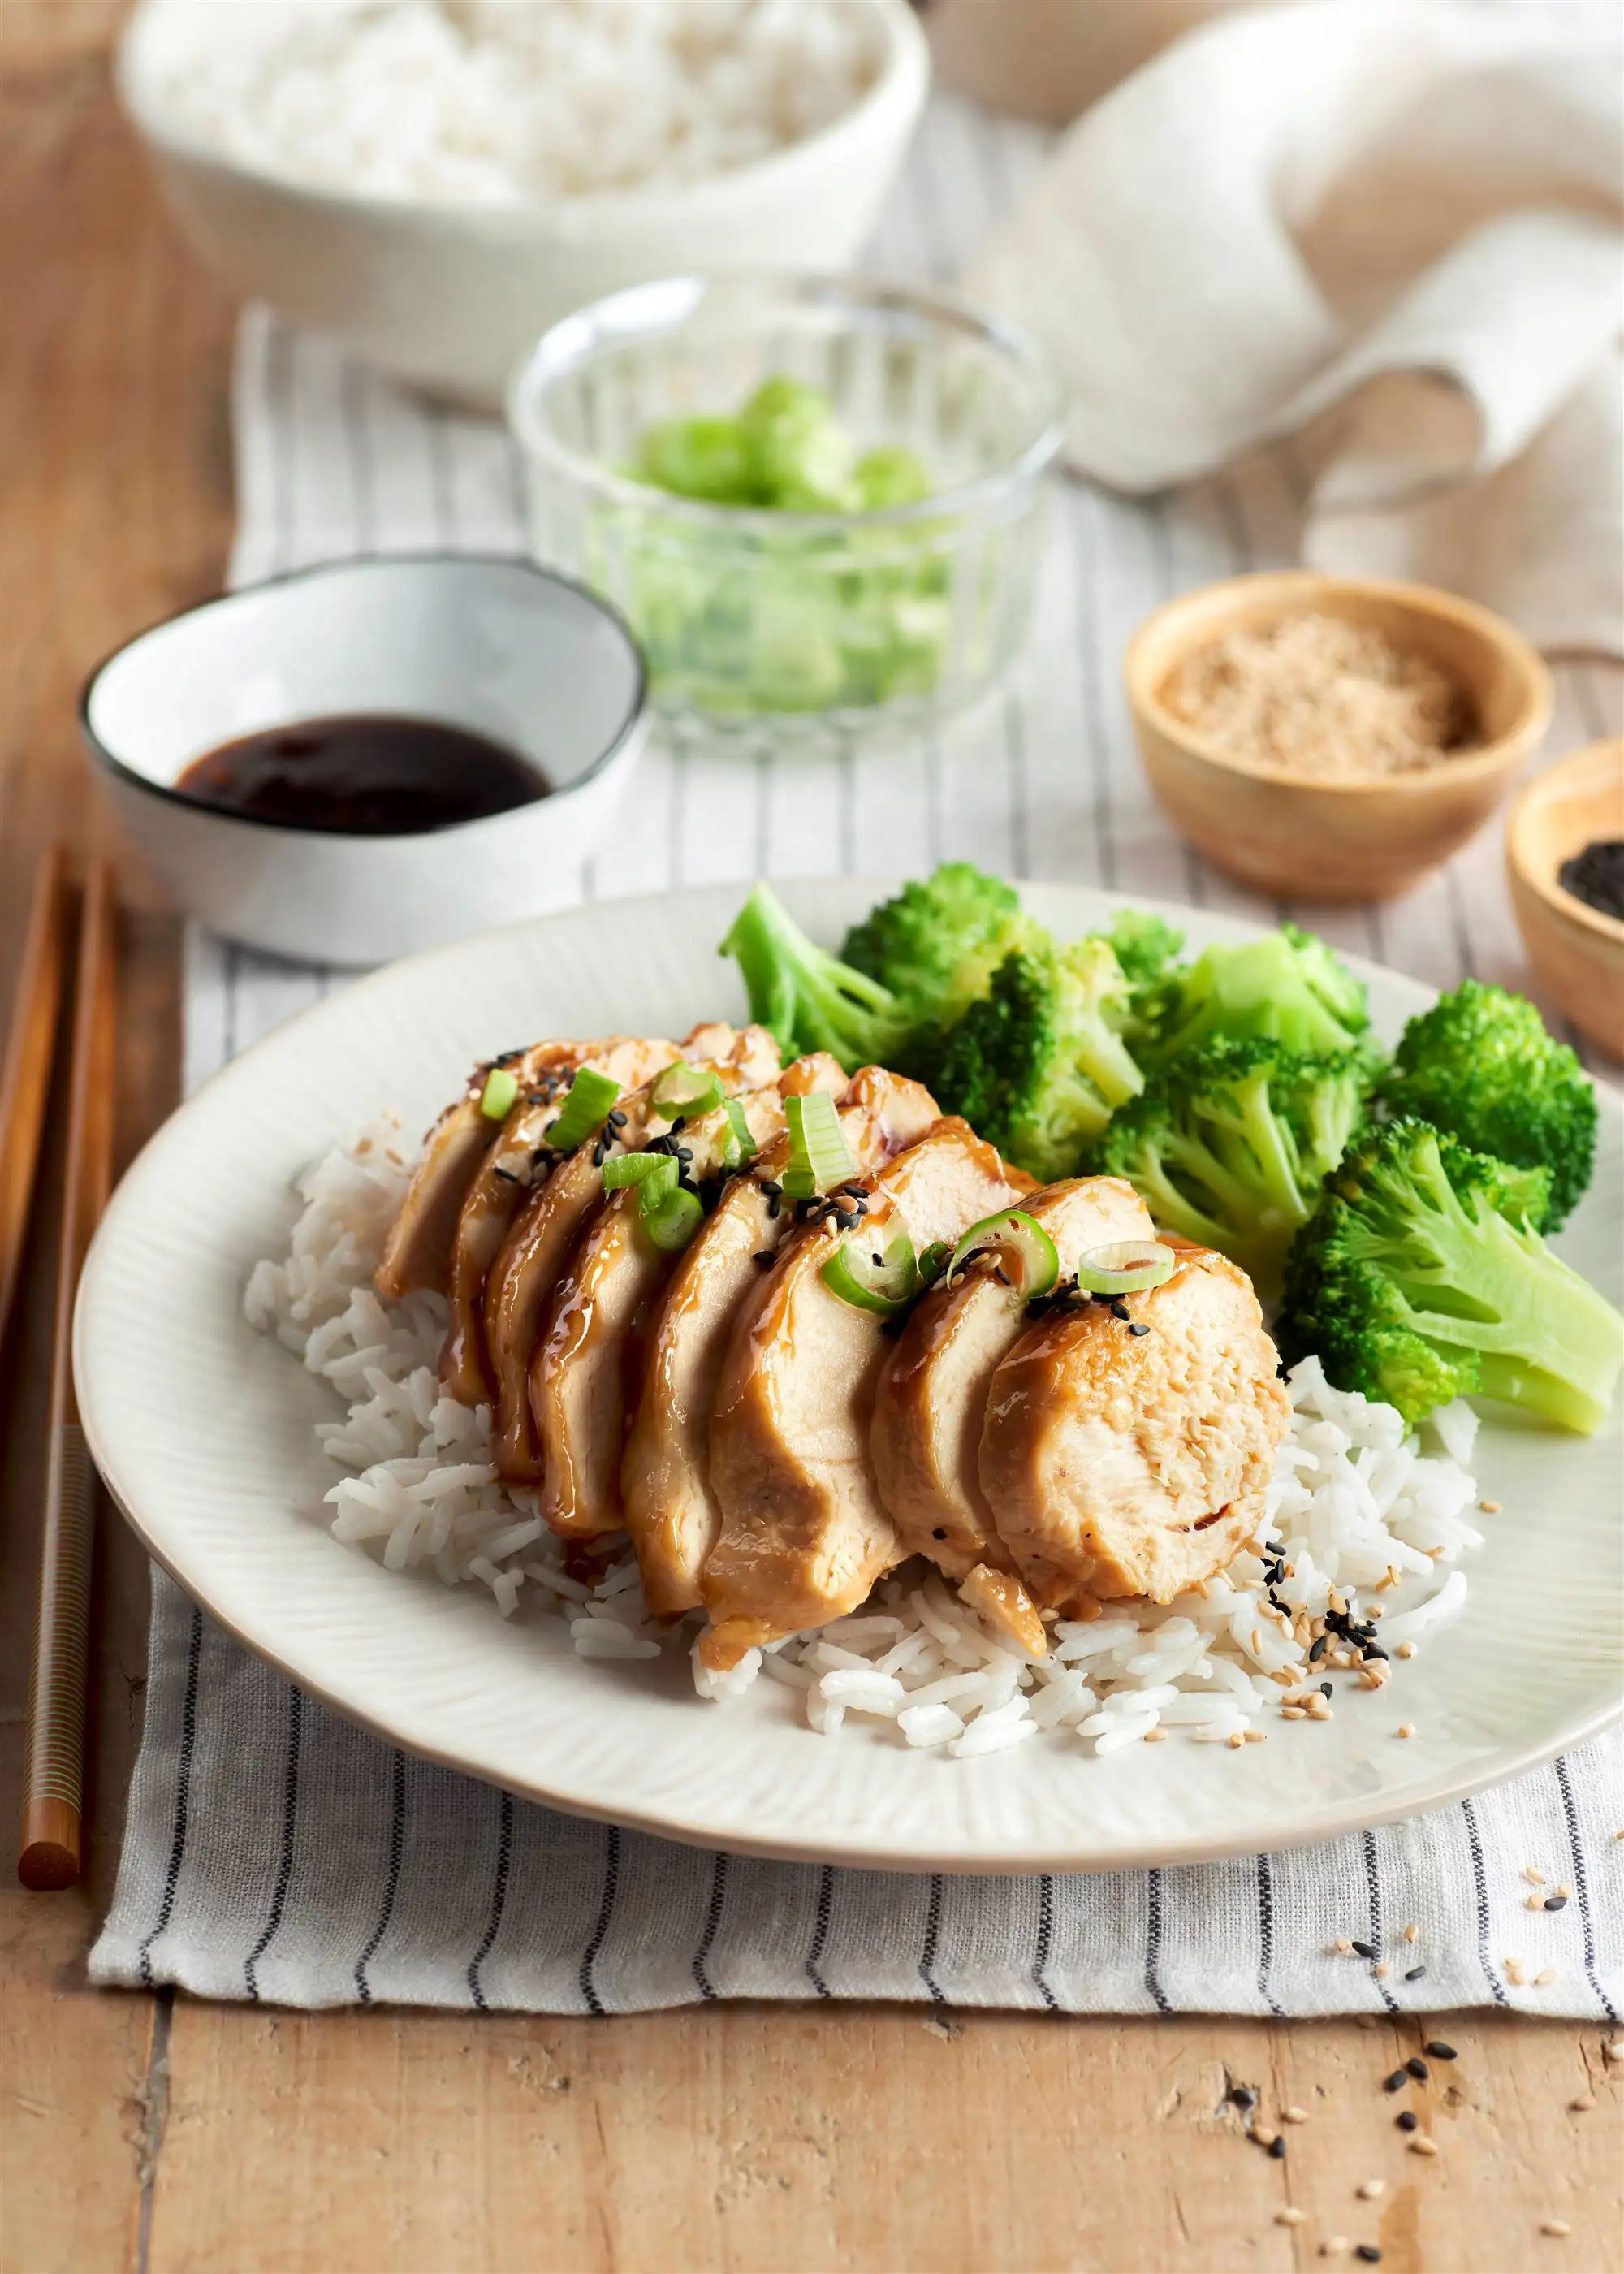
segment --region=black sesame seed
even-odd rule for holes
[[[1414,2133],[1418,2127],[1419,2119],[1413,2111],[1407,2109],[1401,2112],[1395,2120],[1397,2127],[1407,2133]]]
[[[1147,1323],[1136,1322],[1129,1325],[1129,1333],[1131,1337],[1140,1337],[1149,1334],[1150,1329]]]
[[[680,1133],[686,1126],[686,1117],[680,1112],[672,1120],[670,1126],[670,1132],[673,1136]]]
[[[945,1527],[935,1527],[932,1532],[932,1538],[937,1540],[945,1540],[948,1535]]]
[[[1425,1976],[1427,1969],[1424,1964],[1419,1964],[1405,1971],[1402,1978],[1406,1983],[1418,1981]]]
[[[1430,2075],[1430,2072],[1425,2060],[1417,2057],[1411,2057],[1405,2064],[1408,2074],[1413,2078],[1418,2081],[1426,2081]]]
[[[834,1219],[841,1230],[852,1230],[860,1223],[860,1216],[856,1209],[841,1209],[837,1208],[833,1211]]]
[[[760,1181],[760,1187],[763,1192],[770,1196],[776,1197],[781,1193],[781,1185],[776,1180],[763,1178]]]
[[[673,1148],[675,1157],[685,1163],[691,1162],[694,1156],[692,1149],[680,1145]]]
[[[770,1220],[778,1218],[780,1209],[780,1199],[775,1190],[769,1195],[768,1214]]]
[[[1308,1655],[1310,1662],[1317,1662],[1323,1655],[1327,1646],[1327,1637],[1322,1633],[1312,1645]]]
[[[1367,1641],[1362,1646],[1362,1658],[1366,1660],[1387,1660],[1388,1653],[1372,1642]]]
[[[625,1111],[619,1109],[612,1109],[606,1117],[609,1125],[617,1129],[626,1126],[628,1118]]]
[[[1120,1299],[1112,1300],[1109,1306],[1112,1315],[1119,1320],[1127,1321],[1131,1315],[1127,1305]]]
[[[1361,2243],[1356,2247],[1354,2255],[1364,2263],[1374,2264],[1380,2262],[1382,2254],[1379,2247],[1372,2244]]]
[[[1389,2093],[1395,2092],[1403,2088],[1407,2082],[1407,2072],[1401,2067],[1390,2074],[1384,2082],[1384,2090]]]
[[[1267,2152],[1273,2160],[1283,2160],[1287,2152],[1287,2144],[1283,2135],[1278,2134],[1268,2146]]]
[[[1568,1899],[1566,1895],[1557,1894],[1545,1898],[1544,1909],[1548,1912],[1557,1912],[1566,1908]]]
[[[777,1259],[773,1250],[755,1251],[753,1261],[761,1268],[770,1268]]]
[[[498,1166],[493,1169],[493,1174],[498,1179],[508,1182],[516,1183],[520,1180],[514,1172]]]
[[[1376,1947],[1370,1942],[1355,1939],[1351,1941],[1351,1948],[1359,1956],[1368,1961],[1374,1961],[1378,1954]]]
[[[1334,1688],[1330,1681],[1324,1681],[1319,1686],[1321,1694],[1329,1700],[1334,1695]]]
[[[1452,2061],[1458,2058],[1456,2050],[1446,2042],[1440,2040],[1432,2040],[1426,2043],[1424,2049],[1426,2054],[1434,2059]]]
[[[593,1144],[592,1159],[594,1165],[601,1167],[605,1160],[608,1148],[606,1141],[601,1138]]]
[[[840,1193],[859,1199],[867,1198],[866,1188],[856,1183],[846,1183],[836,1188]]]
[[[1255,2090],[1244,2083],[1235,2083],[1229,2089],[1227,2097],[1230,2102],[1244,2110],[1249,2110],[1256,2105],[1259,2097]]]

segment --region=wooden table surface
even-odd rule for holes
[[[1380,2081],[1425,2034],[1412,2022],[1076,2019],[853,2007],[711,2007],[600,2022],[356,2012],[308,2015],[86,1990],[83,1959],[110,1887],[144,1675],[145,1566],[116,1519],[105,1524],[98,1610],[93,1864],[85,1888],[52,1897],[0,1892],[0,2268],[11,2274],[133,2267],[157,2274],[445,2269],[1283,2269],[1320,2263],[1326,2240],[1377,2243],[1390,2270],[1595,2270],[1620,2265],[1623,2071],[1598,2029],[1476,2014],[1436,2022],[1461,2053],[1423,2097],[1438,2157],[1409,2155]],[[56,834],[85,853],[110,839],[76,742],[74,697],[87,666],[127,633],[217,587],[231,523],[225,385],[233,312],[175,242],[112,104],[106,65],[116,0],[0,0],[0,1002],[8,998],[31,856]],[[44,1399],[52,1194],[42,1195],[23,1306],[0,1375],[0,1822],[15,1822]],[[178,928],[145,879],[126,866],[120,1161],[175,1102],[178,1040]],[[1280,2162],[1249,2143],[1229,2087],[1307,2112]]]

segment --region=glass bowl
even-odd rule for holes
[[[904,723],[968,701],[1001,670],[1026,632],[1044,526],[1047,477],[1064,436],[1060,386],[1040,350],[1024,335],[945,297],[850,277],[678,278],[625,291],[577,312],[545,334],[510,387],[509,416],[523,455],[530,543],[539,561],[580,579],[617,605],[643,644],[658,708],[719,728],[846,729]],[[859,450],[901,445],[921,460],[937,486],[925,500],[856,512],[809,512],[715,504],[671,494],[630,478],[643,434],[658,421],[699,415],[734,418],[763,380],[782,375],[821,388]]]

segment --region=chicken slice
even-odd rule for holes
[[[590,1216],[549,1300],[530,1371],[530,1404],[545,1459],[539,1510],[556,1533],[587,1538],[620,1528],[624,1521],[620,1475],[628,1421],[641,1385],[652,1306],[680,1256],[656,1245],[644,1228],[635,1189],[608,1193]],[[680,1134],[688,1177],[698,1186],[726,1174],[724,1143],[733,1126],[720,1109],[685,1126]],[[776,1087],[736,1095],[756,1145],[769,1143],[784,1128],[783,1101]]]
[[[440,1376],[450,1395],[471,1405],[488,1400],[494,1394],[483,1326],[483,1300],[486,1278],[514,1220],[530,1191],[545,1181],[553,1164],[543,1141],[576,1073],[588,1066],[616,1081],[623,1090],[644,1085],[679,1056],[678,1045],[665,1040],[613,1035],[596,1042],[560,1045],[560,1054],[522,1095],[501,1124],[499,1139],[482,1157],[464,1195],[452,1245],[447,1278],[452,1319],[440,1361]]]
[[[834,1295],[819,1275],[846,1234],[826,1218],[796,1234],[734,1323],[710,1427],[711,1480],[724,1523],[703,1571],[702,1593],[714,1624],[700,1643],[702,1661],[715,1670],[730,1667],[751,1646],[824,1623],[856,1607],[904,1551],[876,1492],[868,1449],[874,1390],[886,1349],[881,1318]],[[1013,1199],[1021,1181],[962,1118],[944,1118],[877,1175],[863,1179],[870,1199],[859,1237],[878,1246],[905,1231],[917,1248],[957,1236],[973,1222]]]
[[[735,1177],[677,1264],[652,1322],[645,1374],[621,1472],[625,1519],[639,1558],[646,1604],[658,1616],[674,1617],[701,1602],[701,1572],[721,1527],[721,1511],[710,1482],[709,1440],[710,1416],[733,1323],[793,1225],[793,1211],[765,1188],[781,1175],[788,1156],[788,1140],[766,1149],[752,1174]],[[813,1085],[841,1095],[840,1123],[861,1172],[874,1172],[926,1133],[938,1118],[936,1103],[921,1086],[877,1068],[863,1068],[849,1084],[837,1062],[824,1058]],[[786,1070],[784,1095],[802,1094],[808,1058]]]
[[[980,1452],[980,1484],[1016,1566],[1039,1602],[1141,1595],[1161,1603],[1224,1568],[1257,1530],[1289,1410],[1252,1282],[1227,1258],[1203,1248],[1182,1247],[1172,1275],[1162,1285],[1124,1299],[1131,1322],[1101,1302],[1054,1314],[1025,1331],[993,1376]]]
[[[454,1239],[469,1186],[505,1126],[480,1111],[488,1075],[499,1068],[512,1073],[522,1094],[555,1091],[561,1077],[569,1077],[599,1043],[566,1039],[548,1039],[499,1056],[475,1067],[465,1090],[443,1113],[427,1135],[423,1160],[418,1164],[374,1276],[376,1291],[387,1300],[417,1290],[447,1291]]]
[[[979,1483],[978,1457],[988,1393],[995,1371],[1028,1323],[1024,1306],[989,1257],[973,1261],[951,1285],[936,1285],[920,1300],[886,1360],[876,1393],[870,1446],[880,1494],[907,1552],[927,1555],[950,1577],[959,1580],[978,1563],[1008,1570],[1011,1562]],[[1022,1200],[1019,1206],[1047,1230],[1058,1249],[1062,1277],[1072,1276],[1083,1251],[1103,1243],[1154,1235],[1151,1216],[1136,1191],[1123,1178],[1082,1178],[1049,1186]]]
[[[494,1456],[500,1473],[509,1482],[535,1485],[544,1478],[543,1457],[530,1400],[530,1373],[548,1302],[590,1212],[603,1195],[601,1171],[590,1144],[573,1152],[524,1202],[488,1273],[481,1305],[487,1366],[497,1404]],[[778,1047],[765,1029],[706,1023],[686,1036],[678,1054],[694,1063],[716,1064],[741,1081],[756,1087],[778,1072]],[[629,1150],[670,1125],[650,1107],[648,1083],[621,1095],[615,1110],[628,1117],[617,1130],[620,1142]]]

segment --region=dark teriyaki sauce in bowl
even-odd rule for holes
[[[174,784],[178,792],[202,803],[286,827],[364,835],[412,835],[492,816],[545,797],[552,787],[540,769],[519,753],[476,732],[435,721],[386,713],[323,717],[267,728],[218,746],[189,764]]]

